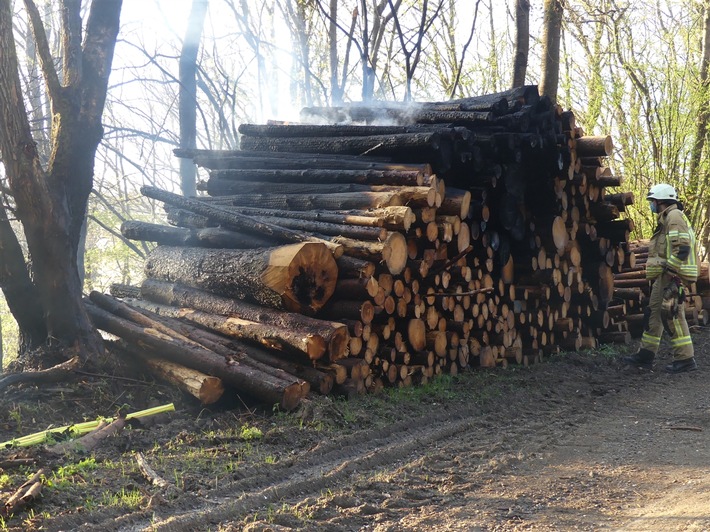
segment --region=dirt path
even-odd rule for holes
[[[427,416],[323,442],[266,472],[254,471],[183,512],[128,525],[137,529],[174,530],[220,529],[225,530],[354,530],[383,531],[414,530],[710,530],[710,398],[707,387],[710,361],[700,341],[700,372],[674,376],[659,372],[640,372],[575,356],[521,376],[482,409],[473,404],[439,408]]]

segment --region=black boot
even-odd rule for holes
[[[666,366],[665,370],[670,373],[679,373],[697,370],[698,368],[697,364],[693,356],[692,358],[681,360],[676,360]]]
[[[623,357],[622,361],[626,364],[639,368],[646,369],[652,369],[655,354],[651,351],[647,349],[641,348],[638,352],[630,356]]]

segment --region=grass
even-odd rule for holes
[[[143,500],[143,496],[139,490],[122,488],[119,492],[115,493],[107,492],[103,492],[101,499],[101,505],[108,507],[116,507],[132,509],[138,508],[141,504]]]

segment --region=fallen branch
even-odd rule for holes
[[[177,488],[158,475],[148,463],[144,456],[140,452],[136,452],[135,455],[136,461],[140,470],[144,477],[148,480],[150,484],[169,491],[172,490],[176,490]]]
[[[7,516],[15,514],[22,509],[38,498],[41,492],[42,482],[42,478],[46,472],[44,469],[40,469],[26,482],[19,487],[8,499],[5,503],[1,512],[3,516]]]
[[[118,433],[125,427],[126,418],[120,417],[109,423],[104,420],[99,424],[95,430],[78,439],[66,441],[53,446],[50,450],[53,454],[64,454],[74,452],[88,453],[100,444],[105,439]]]
[[[79,365],[81,359],[77,356],[65,362],[56,365],[50,368],[43,370],[27,372],[21,372],[8,375],[0,380],[0,393],[12,385],[24,383],[38,383],[57,382],[64,381]]]
[[[0,460],[0,468],[4,470],[16,467],[32,465],[36,460],[33,458],[9,458],[11,459]]]

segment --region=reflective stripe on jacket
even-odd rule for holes
[[[658,215],[658,225],[649,245],[649,256],[646,267],[646,275],[648,279],[655,279],[666,269],[688,282],[696,282],[698,275],[698,270],[695,234],[685,214],[675,205],[671,205]],[[680,259],[678,255],[681,246],[688,246],[690,250],[688,257],[684,260]]]

